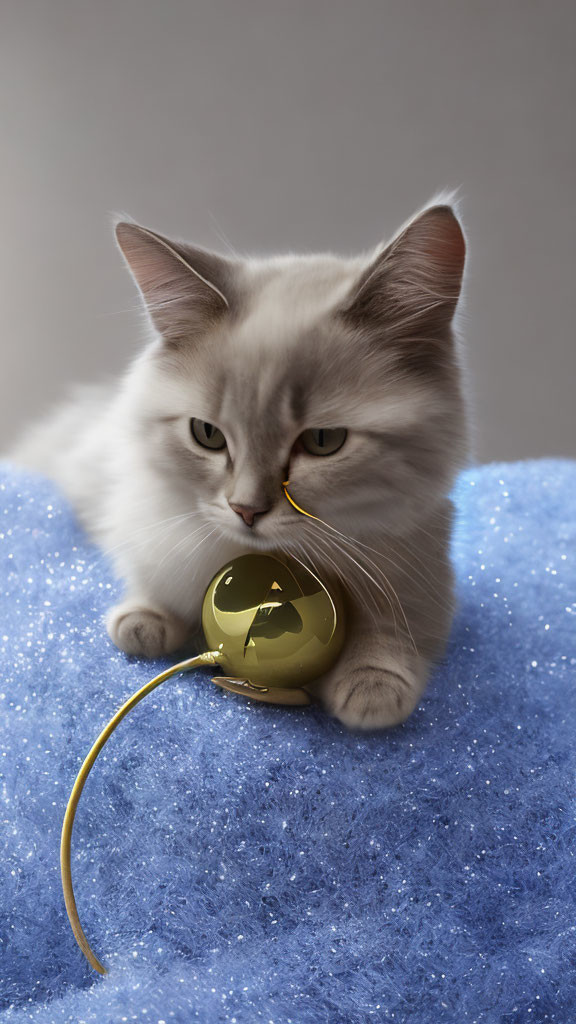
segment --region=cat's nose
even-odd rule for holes
[[[256,516],[265,514],[269,510],[270,506],[264,507],[256,507],[229,502],[231,508],[240,516],[248,527],[253,527]]]

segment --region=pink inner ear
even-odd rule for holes
[[[179,274],[186,273],[186,269],[175,254],[164,245],[162,240],[156,238],[146,230],[134,225],[122,223],[116,227],[116,236],[121,249],[142,292],[147,296],[150,291],[170,287]]]
[[[459,296],[465,257],[465,241],[458,221],[450,207],[438,206],[426,210],[402,231],[367,269],[358,284],[356,293],[345,313],[348,319],[367,328],[385,329],[385,334],[389,339],[434,337],[435,343],[440,339],[450,340],[449,329]]]
[[[465,260],[466,248],[464,237],[459,224],[451,210],[447,209],[432,210],[429,214],[424,214],[422,218],[424,222],[421,226],[423,237],[421,247],[422,253],[430,258],[432,262],[452,273],[461,272]]]
[[[133,223],[119,223],[116,228],[116,236],[120,247],[143,296],[151,318],[159,332],[168,340],[177,341],[196,335],[210,327],[229,307],[229,302],[220,286],[224,277],[228,280],[230,264],[220,257],[178,242],[173,242]]]

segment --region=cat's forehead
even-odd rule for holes
[[[284,334],[288,341],[291,334],[311,328],[343,302],[348,294],[358,271],[357,262],[326,255],[325,256],[281,257],[265,261],[254,261],[246,267],[244,282],[245,286],[243,307],[237,334],[238,338],[265,339],[272,334],[277,337]]]
[[[380,423],[384,398],[394,415],[407,412],[413,398],[413,389],[396,380],[396,374],[383,374],[384,362],[346,330],[336,312],[349,294],[357,275],[357,264],[334,257],[283,257],[251,266],[251,275],[246,280],[246,301],[231,320],[186,352],[173,383],[179,394],[179,406],[194,408],[196,415],[216,423],[230,433],[237,430],[254,437],[264,433],[271,441],[271,431],[283,435],[293,427],[357,425],[367,427]]]
[[[323,391],[333,392],[332,386],[322,387],[333,370],[329,355],[336,359],[336,336],[330,326],[333,312],[349,291],[351,277],[350,266],[335,257],[285,258],[276,259],[254,267],[245,305],[239,316],[230,326],[220,355],[219,402],[223,419],[241,410],[243,419],[266,420],[301,421],[311,400],[320,401]]]

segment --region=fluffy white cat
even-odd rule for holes
[[[151,341],[116,386],[88,388],[25,436],[11,457],[54,478],[73,502],[84,525],[111,556],[126,585],[125,601],[110,610],[107,624],[112,641],[129,654],[157,657],[181,647],[198,623],[204,588],[224,561],[257,548],[291,552],[327,580],[340,578],[348,605],[348,640],[336,667],[317,684],[316,692],[328,710],[351,728],[378,728],[398,724],[412,712],[425,687],[431,663],[441,653],[452,620],[452,577],[449,556],[452,510],[447,494],[467,452],[467,433],[461,374],[452,323],[460,292],[465,255],[463,232],[452,206],[439,203],[420,212],[390,243],[368,258],[349,259],[328,255],[231,260],[164,237],[129,222],[116,225],[117,241],[142,295],[152,331]],[[286,502],[281,484],[289,476],[295,500],[330,526],[303,517]]]

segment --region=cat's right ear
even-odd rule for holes
[[[230,312],[234,304],[234,263],[209,252],[180,242],[175,242],[136,224],[129,222],[120,222],[115,225],[116,240],[140,291],[153,324],[167,342],[179,344],[199,336]]]
[[[342,315],[350,322],[367,329],[371,328],[401,342],[414,341],[417,352],[417,342],[426,339],[442,344],[450,340],[449,330],[460,294],[465,258],[465,240],[461,226],[450,203],[429,206],[411,221],[366,269],[354,288]]]

